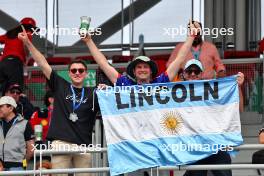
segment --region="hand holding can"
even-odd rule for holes
[[[86,16],[82,16],[81,19],[80,31],[80,35],[84,37],[88,34],[89,26],[90,26],[91,18]]]

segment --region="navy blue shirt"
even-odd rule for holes
[[[137,83],[133,81],[133,80],[126,76],[122,75],[122,76],[120,75],[117,79],[117,81],[115,85],[116,86],[126,86],[137,85]],[[166,72],[165,72],[161,74],[157,77],[153,79],[150,83],[163,83],[170,82],[169,78]]]

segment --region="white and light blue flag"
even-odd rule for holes
[[[209,156],[229,146],[228,150],[233,150],[232,146],[237,146],[243,143],[241,132],[239,109],[239,94],[238,85],[236,81],[236,76],[231,76],[225,78],[209,80],[188,81],[172,83],[152,84],[141,86],[113,87],[97,91],[98,98],[104,125],[107,143],[108,157],[111,175],[117,175],[123,173],[131,172],[140,169],[161,166],[171,166],[188,164]]]

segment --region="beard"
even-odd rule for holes
[[[195,37],[194,42],[193,40],[192,46],[196,47],[197,46],[202,43],[202,39],[201,35],[197,35],[199,36]]]

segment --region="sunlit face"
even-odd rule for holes
[[[0,118],[2,119],[8,117],[10,114],[11,113],[13,112],[13,107],[11,106],[5,105],[1,105],[0,108]]]
[[[73,85],[78,85],[83,84],[85,78],[87,74],[87,71],[83,64],[79,63],[73,63],[70,68],[69,71],[69,76],[71,79]]]
[[[134,74],[136,78],[137,81],[146,80],[150,81],[152,72],[150,67],[147,63],[141,62],[143,63],[139,63],[135,66],[134,70]]]
[[[185,80],[201,80],[202,78],[202,72],[199,67],[195,65],[192,65],[190,66],[186,69],[184,71],[184,76]]]

